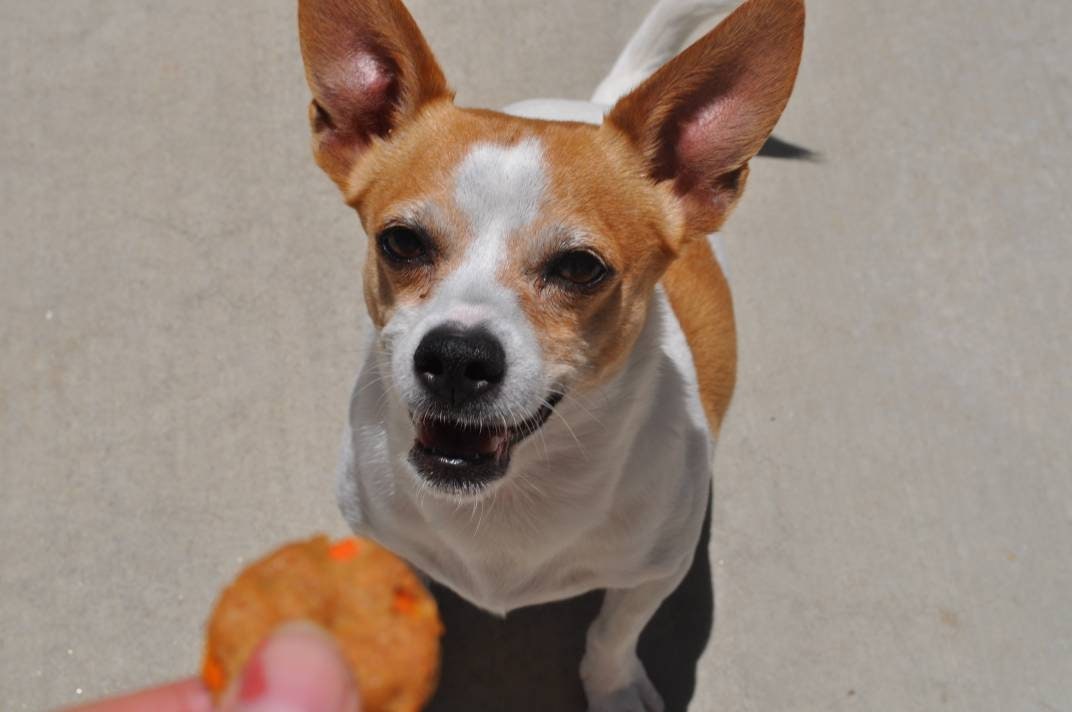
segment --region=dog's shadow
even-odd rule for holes
[[[449,590],[432,585],[446,629],[443,645],[443,665],[440,686],[428,710],[432,712],[585,712],[585,699],[578,675],[587,627],[599,610],[603,592],[597,591],[564,601],[517,610],[503,620],[475,608]],[[638,651],[652,681],[664,698],[667,712],[682,712],[687,709],[695,688],[697,663],[712,630],[714,611],[713,587],[708,550],[710,526],[710,502],[691,570],[676,591],[666,599],[644,631]]]

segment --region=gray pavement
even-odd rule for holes
[[[690,709],[711,712],[813,710],[1066,712],[1072,709],[1072,263],[1072,3],[1040,0],[905,0],[883,3],[811,0],[804,64],[796,94],[776,134],[821,153],[819,162],[757,159],[746,198],[726,229],[741,339],[740,385],[717,455],[711,560],[719,614]],[[187,674],[198,665],[202,622],[220,585],[246,560],[285,538],[345,529],[332,499],[332,470],[359,346],[361,233],[307,152],[304,87],[291,1],[142,3],[135,0],[0,1],[0,305],[0,709],[39,710]],[[530,96],[587,97],[645,11],[649,0],[412,0],[411,6],[465,104],[495,106]]]

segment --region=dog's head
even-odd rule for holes
[[[414,443],[408,459],[417,473],[445,494],[475,492],[507,472],[512,447],[543,425],[564,393],[597,388],[619,371],[640,332],[657,282],[686,242],[718,229],[742,192],[749,161],[770,134],[791,93],[802,45],[803,7],[801,0],[752,0],[615,105],[601,126],[522,119],[494,112],[456,108],[443,75],[413,19],[398,0],[300,0],[299,15],[302,50],[313,99],[310,112],[315,157],[355,209],[369,238],[364,284],[366,303],[391,372],[385,376],[412,419]]]

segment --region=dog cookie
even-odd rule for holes
[[[223,591],[208,622],[202,676],[217,702],[261,642],[283,622],[307,619],[332,634],[358,683],[364,712],[408,712],[420,710],[434,691],[438,678],[442,627],[435,602],[408,566],[393,554],[369,540],[349,538],[332,543],[323,535],[305,541],[290,543],[249,566]]]

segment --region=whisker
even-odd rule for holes
[[[601,427],[604,427],[602,421],[587,407],[583,403],[580,398],[574,395],[562,393],[562,404],[570,404],[575,405],[585,412],[585,414],[594,422]]]
[[[578,449],[587,460],[588,454],[572,427],[568,422],[564,414],[556,411],[555,415],[557,415],[570,434],[576,444]]]

